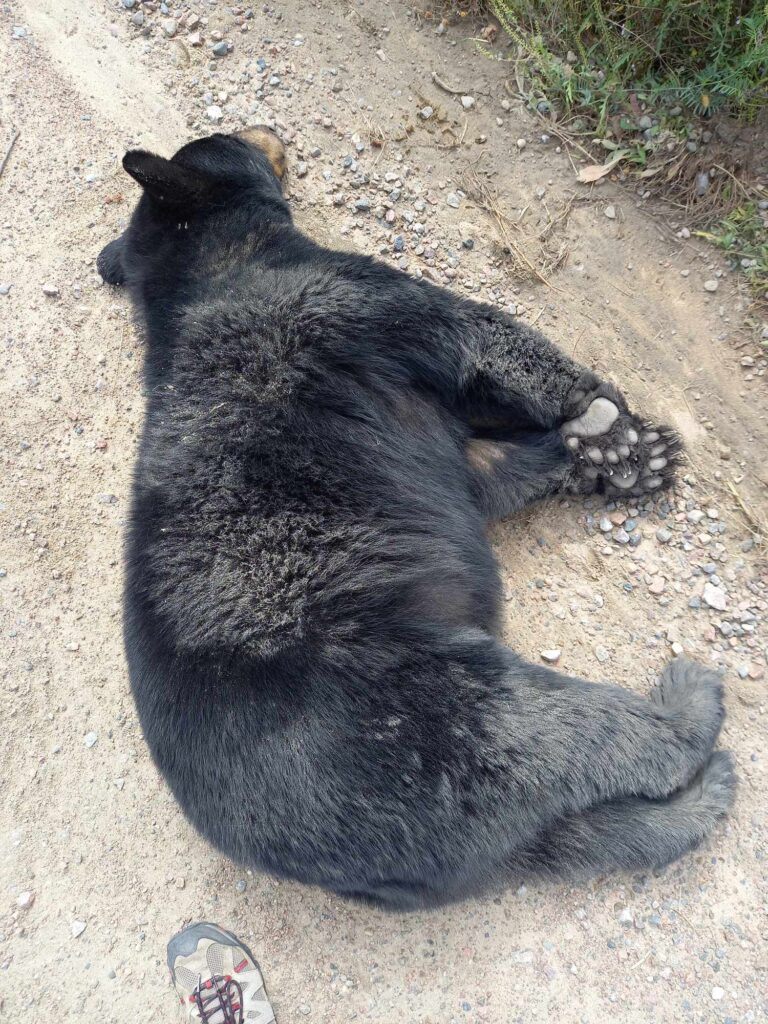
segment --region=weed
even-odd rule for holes
[[[761,299],[768,300],[768,210],[761,210],[757,202],[750,202],[736,208],[726,217],[721,220],[709,231],[700,231],[696,233],[724,251],[734,267],[740,269],[746,276],[756,296]]]

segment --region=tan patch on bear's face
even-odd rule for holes
[[[278,180],[283,178],[286,168],[286,159],[285,148],[282,142],[272,130],[263,126],[258,126],[239,133],[239,137],[250,144],[259,147],[266,155]]]
[[[471,439],[466,442],[466,453],[469,464],[475,469],[481,472],[490,472],[496,464],[504,458],[503,450],[499,444],[489,441],[478,439]]]

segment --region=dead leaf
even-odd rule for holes
[[[581,168],[577,176],[577,180],[582,183],[591,183],[599,180],[611,172],[616,165],[629,154],[627,150],[617,150],[609,161],[602,165],[592,164]]]

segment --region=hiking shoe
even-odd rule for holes
[[[276,1019],[265,990],[261,971],[250,950],[231,933],[211,923],[197,922],[188,926],[171,939],[167,948],[167,961],[174,985],[179,995],[186,1021],[204,1024],[271,1024]]]

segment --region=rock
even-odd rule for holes
[[[23,891],[17,898],[16,903],[17,907],[23,910],[30,909],[34,903],[35,899],[35,894],[31,891]]]
[[[51,283],[46,283],[42,285],[42,290],[45,295],[51,297],[58,297],[60,293],[59,288],[55,285]]]
[[[666,582],[665,578],[661,576],[656,576],[651,582],[648,587],[650,594],[659,595],[664,592],[666,586]]]
[[[117,975],[114,969],[110,968],[111,969],[108,969],[106,973],[106,977],[111,980],[115,979]]]
[[[470,95],[464,95],[460,97],[462,106],[465,110],[469,110],[475,107],[475,98]]]
[[[696,525],[700,523],[705,516],[705,513],[701,510],[691,510],[686,514],[686,518],[689,523]]]
[[[0,295],[8,295],[12,287],[11,283],[0,283]]]
[[[719,284],[718,279],[710,279],[704,282],[704,289],[708,292],[713,293],[717,291]]]
[[[604,516],[600,519],[599,524],[599,528],[603,533],[607,533],[611,532],[612,528],[612,524],[609,518]]]
[[[718,587],[709,582],[705,584],[702,597],[705,603],[711,608],[721,611],[727,610],[727,595]]]
[[[609,660],[610,656],[609,652],[605,647],[601,645],[597,645],[594,650],[595,656],[599,662],[603,663]]]
[[[449,207],[456,209],[460,207],[461,201],[461,197],[456,193],[449,193],[446,198],[446,202]]]
[[[711,996],[713,1000],[718,1001],[722,1000],[725,996],[725,992],[723,988],[718,986],[714,986],[711,991]]]
[[[614,538],[617,543],[624,545],[628,544],[630,540],[630,536],[628,532],[622,528],[618,528],[614,535]]]
[[[78,920],[74,920],[71,924],[71,934],[73,938],[77,938],[86,930],[87,924],[84,922]]]
[[[503,110],[506,112],[510,111],[511,107],[511,102],[507,99],[502,99],[500,104]]]
[[[647,115],[643,115],[638,121],[638,126],[641,130],[645,130],[649,129],[653,127],[653,122],[651,117]]]
[[[98,739],[98,736],[96,732],[91,731],[86,734],[84,738],[84,743],[87,748],[92,748],[96,743]]]
[[[541,651],[541,658],[545,661],[551,663],[557,662],[560,658],[562,653],[560,649],[550,649]]]
[[[176,20],[171,18],[167,18],[160,21],[161,28],[166,37],[171,38],[175,37],[178,27]]]
[[[604,214],[607,218],[612,220],[616,218],[616,211],[614,205],[608,205],[604,210]]]
[[[673,535],[671,531],[663,527],[656,531],[656,539],[662,544],[667,544],[671,539]]]
[[[621,912],[619,916],[619,923],[625,926],[631,926],[634,922],[634,916],[631,910],[625,907]]]
[[[433,116],[434,110],[432,106],[427,105],[419,110],[419,115],[423,120],[427,120]]]
[[[220,122],[223,118],[223,112],[219,106],[214,104],[206,108],[207,117],[212,121],[216,123]]]
[[[214,44],[212,48],[212,52],[214,56],[219,57],[223,57],[227,55],[229,51],[229,46],[225,41],[221,41]]]
[[[201,46],[202,44],[202,39],[200,31],[194,31],[189,33],[187,40],[190,45],[194,47]]]
[[[522,150],[526,147],[527,143],[524,138],[518,138],[516,143],[518,150]]]
[[[129,10],[135,7],[137,0],[122,0],[122,5],[124,8]]]
[[[236,890],[240,893],[246,892],[247,887],[247,883],[245,879],[239,879],[236,883]]]
[[[354,201],[354,206],[355,210],[360,211],[368,211],[370,208],[370,200],[362,198]]]
[[[308,172],[308,165],[305,161],[300,161],[296,164],[295,173],[298,178],[302,178],[306,176]]]

